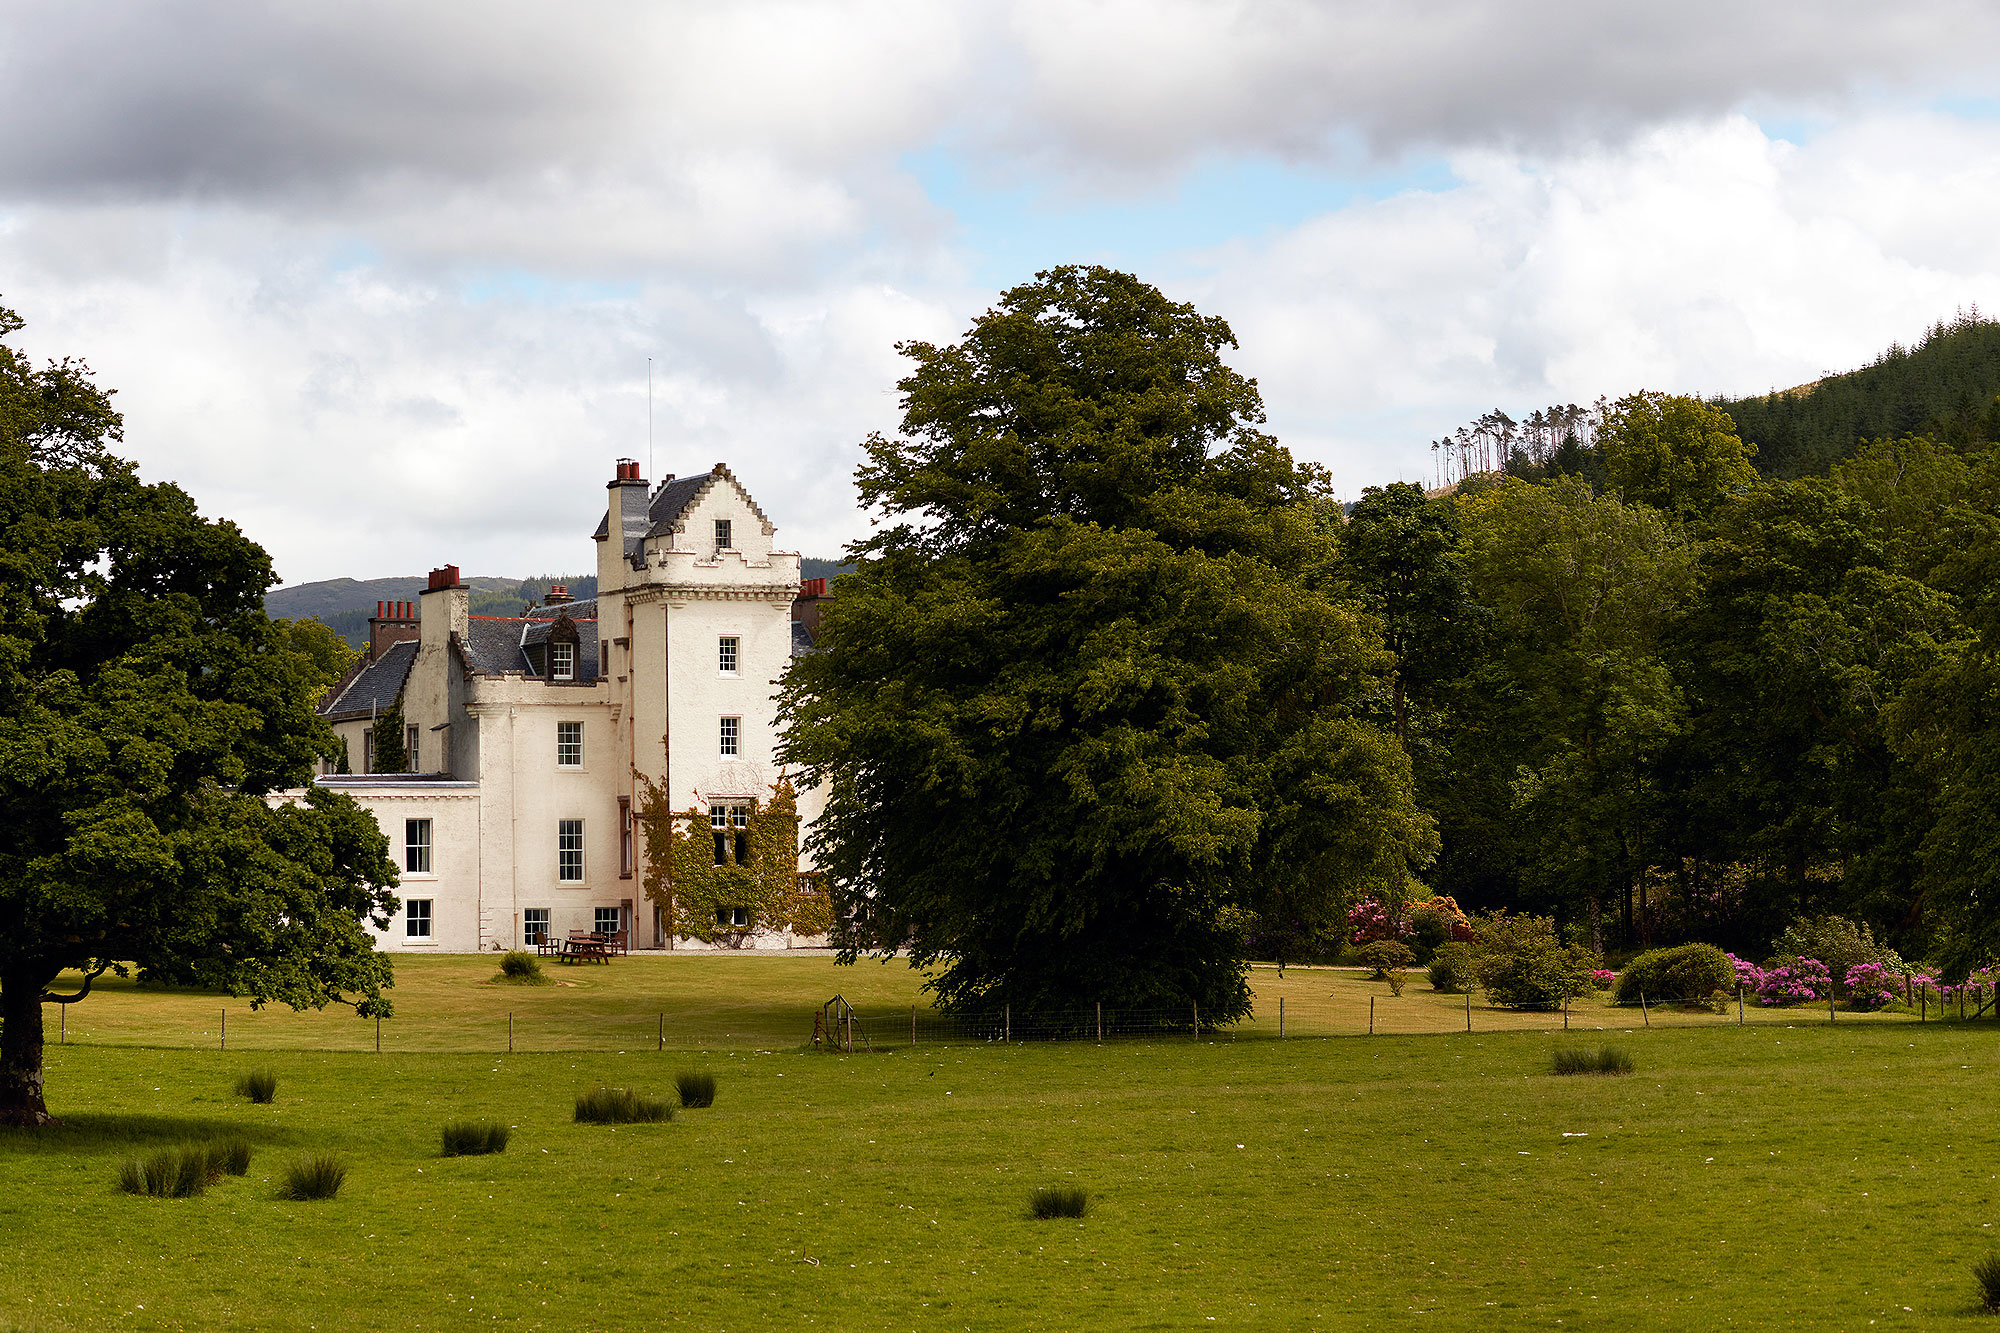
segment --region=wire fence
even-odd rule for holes
[[[1992,990],[1972,987],[1921,989],[1874,1012],[1857,1012],[1826,1000],[1766,1007],[1751,992],[1694,1004],[1584,997],[1564,1009],[1526,1010],[1491,1005],[1477,996],[1410,987],[1400,996],[1351,976],[1309,975],[1303,982],[1295,968],[1287,980],[1299,993],[1260,997],[1253,1015],[1218,1025],[1194,1007],[1130,1007],[1107,1003],[1031,1014],[1004,1006],[980,1013],[947,1013],[924,1006],[851,1005],[837,995],[816,1009],[775,1006],[739,1011],[487,1011],[405,1015],[376,1021],[293,1014],[279,1006],[253,1011],[239,1001],[200,1010],[118,1017],[84,1006],[52,1006],[45,1029],[49,1045],[146,1046],[180,1049],[417,1053],[637,1052],[698,1049],[813,1049],[861,1052],[939,1046],[1067,1042],[1224,1042],[1457,1033],[1773,1025],[1995,1021],[2000,1015]]]

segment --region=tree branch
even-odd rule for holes
[[[95,979],[111,967],[110,960],[105,960],[85,976],[80,990],[72,995],[65,996],[45,989],[41,997],[42,1002],[47,1003],[70,1004],[79,1001],[88,994]]]

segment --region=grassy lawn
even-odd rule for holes
[[[1638,1062],[1631,1078],[1553,1078],[1544,1071],[1561,1033],[1515,1032],[1315,1040],[951,1047],[842,1057],[787,1049],[653,1053],[249,1052],[78,1045],[50,1049],[50,1102],[69,1122],[53,1133],[0,1133],[0,1329],[475,1327],[1286,1329],[1416,1323],[1427,1328],[1933,1327],[1975,1322],[1968,1262],[1991,1249],[2000,1131],[1989,1111],[2000,1059],[1989,1024],[1846,1023],[1658,1028],[1611,1034]],[[137,1199],[113,1192],[117,1160],[140,1146],[230,1130],[258,1144],[250,1173],[187,1201]],[[721,1076],[718,1104],[666,1124],[612,1129],[571,1124],[573,1094],[603,1082],[671,1096],[671,1072],[692,1065]],[[345,1154],[352,1172],[338,1200],[304,1205],[272,1198],[276,1168],[317,1147]],[[485,1116],[516,1126],[503,1157],[438,1159],[440,1123]],[[1094,1205],[1083,1221],[1029,1221],[1027,1194],[1047,1182],[1085,1185]],[[278,1101],[257,1107],[229,1095],[235,1075],[255,1066],[279,1073]]]
[[[497,955],[400,956],[396,961],[395,1016],[381,1026],[385,1052],[506,1052],[512,1013],[515,1051],[654,1050],[663,1025],[669,1047],[794,1048],[809,1040],[815,1009],[837,993],[854,1005],[879,1045],[907,1039],[909,1007],[930,1012],[922,976],[900,959],[842,967],[821,955],[635,954],[606,966],[545,964],[548,985],[519,985],[498,981]],[[229,1050],[373,1051],[376,1030],[344,1008],[296,1014],[280,1006],[254,1011],[242,1000],[202,992],[143,988],[108,977],[65,1015],[46,1007],[49,1041],[55,1044],[62,1022],[72,1043],[216,1049],[224,1039]],[[1257,1015],[1228,1035],[1275,1038],[1283,998],[1288,1036],[1361,1035],[1373,1026],[1379,1034],[1464,1032],[1466,997],[1434,993],[1416,973],[1400,998],[1358,969],[1257,967],[1251,972]],[[1494,1009],[1475,997],[1471,1007],[1475,1032],[1561,1028],[1562,1015]],[[1570,1021],[1580,1029],[1644,1023],[1639,1013],[1587,998],[1576,1003]],[[1799,1024],[1825,1020],[1824,1012],[1752,1008],[1744,1015],[1751,1023]],[[1733,1026],[1738,1016],[1656,1010],[1655,1024]],[[1907,1016],[1842,1014],[1839,1023],[1902,1023]]]

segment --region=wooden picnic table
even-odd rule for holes
[[[611,958],[613,942],[609,936],[593,932],[572,932],[566,940],[561,941],[557,957],[562,961],[573,963],[590,962],[608,963]]]

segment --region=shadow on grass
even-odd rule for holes
[[[300,1135],[284,1128],[209,1117],[83,1113],[62,1116],[59,1124],[38,1128],[0,1127],[0,1156],[84,1152],[165,1143],[173,1144],[219,1138],[243,1138],[260,1145],[275,1146],[304,1142]]]

